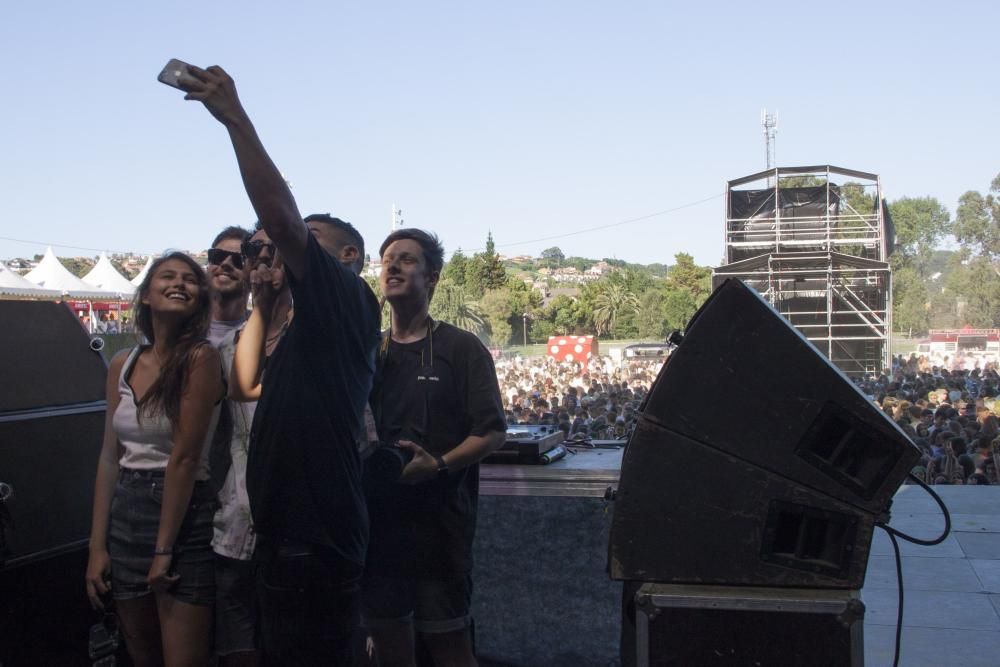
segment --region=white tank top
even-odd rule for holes
[[[114,414],[112,424],[119,442],[124,447],[124,453],[119,462],[121,467],[138,470],[165,470],[173,448],[171,423],[165,414],[153,417],[145,416],[140,424],[137,415],[137,408],[133,391],[127,380],[130,372],[143,346],[135,346],[123,366],[118,382],[119,404]],[[209,479],[209,458],[211,443],[219,417],[221,401],[215,404],[205,437],[195,479],[201,481]]]

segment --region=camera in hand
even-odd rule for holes
[[[374,481],[382,483],[393,483],[398,482],[406,465],[412,460],[413,454],[408,450],[397,447],[395,443],[401,440],[409,440],[423,447],[423,435],[414,429],[406,428],[389,438],[382,441],[365,463],[368,473]]]

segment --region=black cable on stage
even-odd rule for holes
[[[901,645],[901,635],[903,622],[904,604],[904,594],[901,559],[900,548],[895,536],[892,532],[886,531],[893,547],[897,574],[898,604],[897,620],[895,636],[893,667],[898,667]],[[883,525],[879,525],[884,529],[887,528]]]
[[[908,472],[908,477],[919,485],[935,500],[942,511],[945,521],[945,528],[941,535],[931,540],[927,540],[914,537],[893,528],[883,522],[876,522],[876,525],[883,529],[887,534],[893,547],[897,574],[898,606],[893,667],[897,667],[900,654],[904,607],[904,590],[900,549],[896,537],[923,546],[934,546],[944,541],[951,532],[951,522],[950,513],[938,494],[922,480]]]
[[[908,473],[908,477],[922,487],[937,503],[941,509],[945,520],[945,526],[944,530],[940,536],[932,540],[926,540],[914,537],[895,529],[884,523],[876,523],[888,533],[906,541],[923,546],[933,546],[942,543],[950,533],[951,527],[951,523],[950,514],[945,505],[938,494],[922,480],[911,473]]]

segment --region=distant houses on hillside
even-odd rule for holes
[[[603,260],[596,263],[584,271],[572,266],[556,268],[542,267],[535,272],[544,279],[550,279],[556,282],[563,283],[581,283],[599,279],[614,271],[616,269]]]

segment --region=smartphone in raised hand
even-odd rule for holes
[[[171,59],[164,67],[157,78],[161,82],[174,88],[181,89],[178,83],[178,79],[182,76],[188,73],[190,65],[177,59]]]

